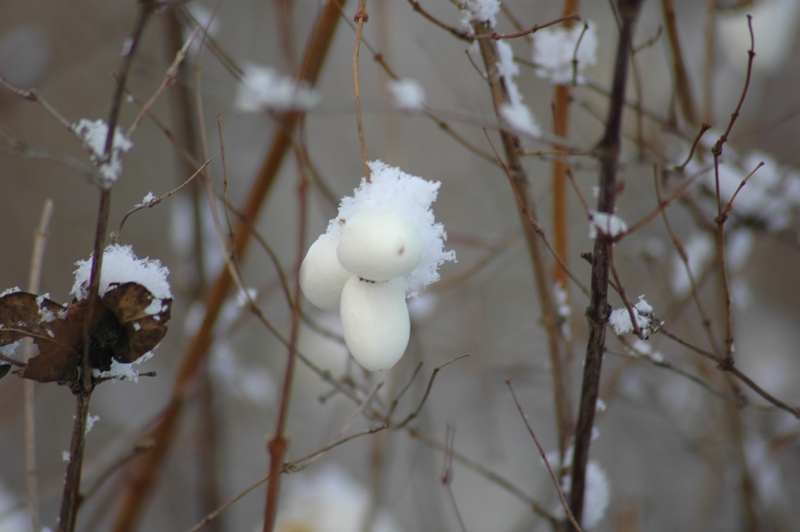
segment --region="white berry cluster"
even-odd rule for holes
[[[379,161],[370,162],[371,181],[363,179],[353,196],[342,199],[337,217],[330,221],[327,230],[310,247],[300,269],[300,282],[303,293],[316,306],[325,310],[338,310],[341,316],[346,344],[356,361],[367,370],[373,371],[391,368],[403,356],[409,340],[410,321],[406,298],[439,278],[438,268],[442,263],[455,260],[454,252],[444,250],[445,231],[441,223],[436,223],[430,207],[436,198],[440,184],[412,176]]]

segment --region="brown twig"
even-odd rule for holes
[[[493,470],[457,451],[452,447],[438,441],[428,436],[415,427],[407,427],[406,432],[413,438],[424,443],[430,447],[449,454],[454,461],[458,462],[477,473],[515,497],[529,507],[533,512],[549,521],[555,527],[560,521],[542,505],[528,495],[520,488]]]
[[[560,501],[566,513],[568,519],[576,530],[582,531],[581,527],[575,519],[569,507],[558,479],[554,473],[545,452],[537,438],[521,405],[515,393],[510,379],[506,378],[505,382],[509,389],[513,400],[528,431],[534,441],[536,446],[549,474],[553,484],[557,492]]]
[[[35,381],[28,379],[23,379],[24,410],[25,426],[25,441],[26,483],[28,499],[28,508],[32,531],[39,531],[36,454],[34,394]],[[34,236],[34,243],[27,289],[29,293],[35,294],[39,293],[42,268],[45,249],[49,236],[49,229],[54,205],[52,199],[47,199],[44,205],[39,224]],[[27,364],[34,355],[34,343],[29,337],[24,344],[24,359]]]
[[[689,280],[691,288],[690,295],[699,313],[705,331],[710,344],[715,352],[719,352],[715,337],[712,330],[712,323],[698,294],[698,284],[689,264],[687,255],[683,246],[680,242],[670,222],[665,209],[661,207],[660,208],[661,216],[670,239],[680,258]],[[664,202],[662,199],[657,171],[654,170],[653,176],[656,195],[660,207]]]
[[[675,88],[678,101],[685,120],[690,125],[695,125],[697,121],[696,112],[696,108],[692,94],[688,72],[685,65],[679,39],[675,11],[674,0],[662,0],[662,6],[670,49],[673,61],[673,65],[675,78]]]
[[[747,94],[751,78],[753,61],[755,56],[754,47],[754,37],[752,25],[752,16],[748,14],[747,18],[751,44],[748,53],[748,61],[745,82],[738,102],[725,131],[712,148],[712,153],[714,158],[715,188],[718,215],[716,219],[717,227],[717,252],[721,276],[721,281],[724,295],[725,315],[725,364],[733,365],[734,361],[733,350],[734,343],[730,291],[725,256],[724,233],[724,225],[727,218],[727,212],[724,208],[720,194],[719,159],[722,154],[724,145],[727,141],[740,112]]]
[[[529,223],[529,219],[537,219],[535,206],[530,197],[528,177],[522,163],[518,147],[518,140],[512,133],[501,129],[500,134],[506,160],[503,166],[516,199],[520,218],[524,232],[532,265],[543,322],[547,336],[556,408],[557,429],[560,449],[563,454],[572,435],[572,416],[568,392],[567,375],[562,354],[561,338],[556,309],[553,300],[552,287],[541,239],[534,226]],[[505,80],[497,72],[497,53],[495,41],[483,39],[478,41],[481,54],[487,74],[496,116],[500,119],[502,105],[508,102],[508,91]],[[476,33],[487,33],[491,29],[488,22],[473,22]]]
[[[105,243],[111,208],[111,180],[101,182],[99,203],[88,291],[88,308],[83,326],[83,347],[79,366],[81,370],[78,380],[70,385],[77,396],[76,411],[69,453],[70,457],[67,469],[59,516],[59,532],[71,532],[75,529],[78,509],[81,501],[80,488],[88,410],[94,385],[90,363],[90,353],[92,345],[91,332],[99,305],[99,289]],[[156,7],[154,0],[142,0],[138,17],[133,29],[112,100],[103,155],[98,165],[106,164],[113,156],[114,142],[126,82],[145,28]]]
[[[471,33],[467,31],[460,30],[441,21],[426,11],[417,0],[408,0],[414,11],[420,13],[424,18],[440,28],[450,33],[459,39],[470,42],[477,40],[495,40],[512,39],[525,36],[544,28],[564,22],[582,20],[578,14],[573,12],[567,13],[563,16],[543,24],[535,25],[533,27],[511,34],[501,34],[494,31],[486,31],[479,33]]]
[[[600,381],[606,329],[610,308],[608,304],[609,249],[612,244],[610,237],[598,231],[592,255],[591,293],[589,306],[586,312],[589,328],[579,411],[575,432],[574,453],[571,474],[570,507],[577,522],[582,522],[586,484],[586,471]],[[610,214],[614,213],[617,190],[616,183],[623,109],[632,34],[642,0],[617,0],[621,22],[617,47],[611,96],[605,132],[596,149],[600,164],[598,211]]]
[[[353,57],[353,72],[354,94],[358,135],[364,173],[365,181],[370,183],[371,175],[369,166],[367,162],[368,159],[366,149],[363,126],[360,97],[359,78],[359,55],[363,31],[363,27],[369,18],[366,7],[366,0],[359,0],[359,4],[354,19],[357,25]]]
[[[455,435],[455,429],[449,422],[446,426],[444,461],[442,471],[440,478],[441,483],[444,487],[458,522],[461,532],[467,532],[467,528],[460,511],[452,489],[453,473],[452,465],[453,463],[453,451]]]
[[[207,167],[212,161],[212,159],[208,159],[188,178],[176,188],[171,190],[164,194],[156,197],[146,202],[137,205],[132,209],[125,213],[121,220],[116,233],[117,235],[121,234],[122,229],[129,216],[138,211],[147,208],[151,208],[160,203],[165,199],[170,197],[180,191],[192,182],[193,182],[194,178],[204,172]]]
[[[167,451],[170,446],[188,394],[206,361],[212,341],[214,325],[233,281],[229,269],[224,269],[206,294],[205,303],[206,314],[198,331],[188,344],[184,352],[176,375],[170,400],[151,435],[155,442],[153,449],[137,460],[132,468],[133,477],[121,499],[121,504],[115,517],[113,530],[120,532],[133,529],[141,517],[143,508],[152,491]],[[301,117],[296,113],[286,113],[281,118],[282,122],[275,132],[267,155],[251,187],[241,211],[248,220],[256,220],[286,154],[292,145],[292,135]],[[299,78],[312,84],[316,81],[331,43],[339,18],[339,6],[334,2],[328,2],[323,8],[310,34],[303,58]],[[244,255],[252,232],[247,224],[239,223],[237,227],[235,249],[240,260]]]
[[[285,435],[288,417],[292,386],[294,381],[294,370],[297,357],[296,352],[301,320],[300,313],[301,298],[300,279],[300,265],[306,250],[307,202],[307,194],[308,182],[301,159],[298,155],[298,171],[299,175],[298,194],[298,222],[297,257],[294,275],[294,298],[292,302],[291,311],[288,353],[284,374],[277,419],[273,437],[268,441],[267,446],[269,454],[269,473],[264,514],[264,521],[263,532],[269,532],[273,530],[278,511],[278,505],[280,485],[280,472],[289,443]]]
[[[126,136],[131,137],[133,133],[150,110],[163,93],[177,81],[180,67],[185,59],[188,50],[201,30],[198,26],[192,33],[175,55],[174,61],[166,71],[164,79],[161,84],[150,99],[145,103],[140,112],[127,131]]]

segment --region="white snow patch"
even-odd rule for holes
[[[101,119],[93,121],[82,119],[78,123],[72,125],[73,132],[82,138],[84,147],[90,152],[90,159],[97,168],[100,175],[103,179],[103,185],[107,187],[119,178],[122,171],[122,166],[120,154],[129,151],[133,145],[118,126],[115,130],[109,157],[105,158],[105,146],[108,133],[108,125]]]
[[[371,173],[371,181],[362,180],[354,195],[345,197],[341,200],[337,217],[328,223],[327,233],[338,236],[340,229],[340,220],[346,221],[365,211],[376,209],[391,211],[403,217],[417,232],[422,242],[422,256],[418,265],[412,272],[403,278],[407,296],[414,296],[424,287],[435,282],[440,278],[438,269],[442,264],[456,260],[455,253],[444,249],[446,232],[442,224],[436,222],[431,207],[437,196],[441,183],[428,181],[419,177],[410,175],[380,161],[369,162]]]
[[[100,419],[99,415],[94,415],[88,414],[86,420],[85,435],[89,433],[93,428],[95,423]]]
[[[299,82],[290,76],[282,76],[272,68],[249,64],[245,66],[243,78],[239,85],[233,105],[236,110],[244,112],[257,112],[269,109],[280,111],[293,110],[307,110],[317,105],[321,99],[320,95],[308,84],[304,82]]]
[[[652,306],[644,299],[644,296],[639,296],[639,300],[632,308],[638,327],[645,338],[660,328],[662,324],[654,315]],[[630,317],[630,313],[626,307],[622,307],[612,311],[608,321],[613,328],[616,335],[621,335],[634,331],[634,327]]]
[[[594,23],[590,23],[584,34],[584,25],[575,25],[568,29],[561,26],[553,26],[539,30],[533,37],[533,61],[536,65],[536,74],[540,77],[548,80],[555,84],[567,84],[572,83],[574,77],[577,84],[581,84],[585,81],[582,74],[586,67],[595,65],[597,61],[598,38]],[[573,59],[577,60],[577,72],[574,67]]]
[[[104,251],[99,292],[101,298],[113,283],[121,284],[134,281],[148,289],[154,298],[153,303],[145,310],[149,314],[155,314],[161,311],[161,300],[173,298],[167,278],[169,271],[158,260],[146,258],[138,259],[134,253],[132,247],[126,245],[110,244]],[[92,259],[76,261],[75,280],[70,293],[79,300],[85,299],[88,295],[88,287],[91,273]]]
[[[419,82],[413,79],[400,79],[398,80],[390,80],[387,85],[387,89],[392,97],[395,106],[404,111],[423,111],[426,103],[426,97],[425,90]]]
[[[472,32],[471,22],[475,21],[480,22],[488,22],[493,29],[496,25],[496,18],[500,8],[500,4],[499,0],[466,0],[462,5],[462,12],[461,25],[466,31]]]
[[[619,217],[612,214],[596,211],[590,211],[589,239],[593,239],[597,238],[598,230],[604,234],[612,238],[620,235],[624,233],[628,230],[627,224]]]
[[[529,108],[520,102],[516,104],[501,104],[500,111],[501,116],[514,131],[530,136],[536,137],[541,135],[541,129],[535,121],[532,113]]]
[[[496,42],[498,59],[496,66],[498,75],[504,79],[508,94],[508,103],[501,105],[500,110],[501,117],[506,121],[511,128],[521,133],[532,136],[541,136],[541,130],[536,121],[534,116],[528,107],[522,103],[522,97],[515,79],[519,74],[519,67],[514,61],[513,50],[507,42],[503,41]]]

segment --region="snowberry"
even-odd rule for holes
[[[346,283],[342,292],[340,310],[346,343],[352,355],[361,366],[370,371],[388,369],[395,365],[402,356],[408,344],[410,335],[410,320],[403,283],[399,278],[386,282],[377,282],[369,281],[353,276]]]
[[[422,242],[418,231],[403,217],[391,211],[382,209],[374,209],[362,212],[343,222],[340,227],[340,240],[337,253],[340,264],[349,271],[365,279],[376,281],[385,281],[406,275],[412,272],[420,262],[422,254]]]
[[[354,275],[342,267],[337,257],[338,235],[323,233],[310,247],[304,259],[300,269],[300,284],[302,292],[314,305],[324,310],[338,310],[342,291],[346,281]]]

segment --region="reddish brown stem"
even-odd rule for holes
[[[501,129],[500,134],[506,160],[504,165],[510,184],[515,196],[533,268],[538,297],[548,344],[553,382],[559,444],[559,449],[566,449],[572,433],[572,416],[562,352],[562,344],[556,309],[553,300],[551,278],[546,261],[543,241],[530,219],[536,220],[536,210],[530,196],[528,176],[522,164],[517,138],[507,131]],[[489,40],[479,40],[479,46],[486,70],[496,115],[500,118],[500,109],[503,104],[508,102],[508,93],[505,80],[497,72],[497,53],[495,41]],[[477,34],[488,32],[491,28],[487,22],[475,22],[474,27]]]
[[[230,270],[225,268],[207,293],[205,299],[206,314],[198,331],[186,347],[176,375],[170,400],[150,435],[154,442],[152,449],[140,457],[131,467],[132,477],[122,497],[121,504],[114,520],[113,530],[120,532],[134,530],[142,515],[143,509],[155,486],[163,461],[172,441],[183,411],[184,403],[207,359],[209,348],[213,342],[212,332],[223,303],[233,283]],[[276,129],[267,155],[254,181],[241,212],[248,221],[256,219],[276,177],[285,156],[291,147],[293,134],[301,116],[296,113],[287,113],[281,116],[280,126]],[[329,1],[324,7],[311,32],[304,54],[299,78],[313,84],[319,75],[339,20],[339,4]],[[244,256],[252,233],[249,223],[241,222],[236,225],[235,249],[240,259]]]

